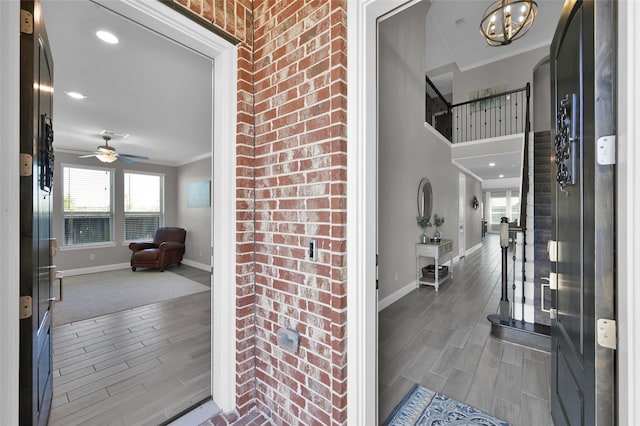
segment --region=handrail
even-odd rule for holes
[[[447,101],[446,99],[437,88],[434,84],[428,77],[429,76],[425,75],[425,80],[426,82],[440,99],[447,107],[448,110],[450,111],[452,107],[452,104]]]
[[[529,84],[527,86],[475,99],[457,103],[450,103],[426,74],[425,76],[425,121],[431,125],[452,143],[458,143],[481,139],[517,134],[524,131],[524,98],[528,90]]]
[[[503,92],[497,94],[489,95],[484,97],[471,100],[450,105],[452,108],[465,105],[483,101],[508,95],[518,92],[524,91],[528,91],[529,83],[524,87]]]
[[[520,196],[520,210],[518,226],[511,230],[523,232],[527,229],[526,228],[527,196],[529,191],[529,146],[530,124],[530,85],[528,82],[524,89],[526,92],[526,100],[525,119],[523,153],[523,167]]]

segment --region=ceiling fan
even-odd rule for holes
[[[145,156],[125,154],[118,153],[113,147],[108,145],[108,144],[112,137],[105,135],[102,136],[106,144],[98,146],[96,151],[92,154],[84,155],[78,158],[84,158],[95,157],[102,162],[107,163],[111,163],[117,160],[119,160],[127,164],[131,164],[135,162],[134,160],[148,160],[149,158]]]

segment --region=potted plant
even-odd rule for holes
[[[416,219],[418,225],[422,228],[423,232],[421,236],[420,237],[420,242],[423,244],[427,243],[429,238],[426,231],[428,227],[431,227],[432,225],[430,221],[430,216],[417,216]]]
[[[432,241],[439,242],[441,241],[441,234],[439,230],[439,227],[445,222],[445,218],[441,217],[436,214],[434,216],[434,225],[436,226],[436,230],[432,238]]]

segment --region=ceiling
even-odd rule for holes
[[[42,5],[54,62],[54,117],[55,147],[57,151],[89,154],[104,143],[99,132],[106,130],[131,135],[123,140],[115,138],[109,143],[121,153],[147,156],[152,164],[181,165],[210,155],[212,135],[212,83],[213,61],[124,18],[92,2],[72,0],[43,0]],[[119,37],[120,42],[115,45],[106,44],[95,36],[97,30],[108,30]],[[87,97],[80,100],[72,99],[65,92],[78,91]],[[100,164],[94,157],[77,161]]]
[[[461,71],[465,71],[537,48],[550,45],[565,0],[536,0],[538,11],[533,27],[526,35],[506,46],[492,47],[485,42],[479,30],[479,23],[487,7],[491,4],[492,0],[432,0],[427,15],[426,37],[427,61],[427,72],[439,67],[455,63]]]
[[[91,153],[103,142],[99,132],[107,130],[131,135],[123,140],[113,139],[110,144],[121,153],[148,156],[151,163],[181,165],[211,155],[212,125],[212,83],[213,61],[90,1],[64,0],[42,0],[46,24],[55,64],[54,125],[56,150],[81,154]],[[488,47],[479,34],[478,23],[490,0],[432,0],[426,20],[428,70],[455,63],[462,71],[549,44],[563,4],[562,0],[537,0],[539,11],[534,27],[527,35],[508,46]],[[98,29],[106,29],[119,36],[120,44],[108,46],[94,35]],[[485,176],[484,172],[470,158],[465,166],[479,177]],[[88,97],[75,101],[65,94],[70,91],[80,92]],[[89,158],[78,161],[99,164],[97,159]],[[451,84],[444,77],[439,84]],[[502,170],[503,175],[513,170]],[[492,173],[501,173],[497,168]]]

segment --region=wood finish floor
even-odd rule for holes
[[[496,235],[488,235],[483,242],[483,247],[454,265],[454,277],[441,286],[437,294],[431,286],[422,286],[379,313],[379,420],[384,421],[395,406],[415,383],[419,384],[481,409],[515,426],[537,426],[552,425],[549,400],[550,354],[500,341],[490,336],[490,326],[486,316],[497,312],[501,293],[501,269],[499,240]]]
[[[210,396],[210,294],[205,292],[60,326],[54,328],[54,398],[49,426],[91,425],[158,425],[191,406]],[[208,273],[182,266],[171,271],[182,272],[197,278],[199,282],[208,280]]]

